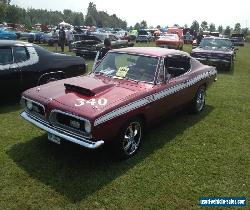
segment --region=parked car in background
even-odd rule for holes
[[[51,81],[81,75],[86,72],[86,65],[84,59],[80,57],[70,56],[62,54],[50,52],[39,46],[25,42],[17,41],[4,40],[0,40],[0,94],[6,96],[11,93],[18,93],[29,88]]]
[[[126,31],[117,31],[115,35],[120,39],[123,40],[127,40],[129,43],[131,41],[131,37],[130,37],[128,32]]]
[[[245,42],[244,35],[242,34],[232,34],[231,36],[231,40],[235,46],[244,46]]]
[[[138,36],[138,31],[137,30],[133,30],[129,32],[129,34],[131,41],[135,41],[137,36]]]
[[[89,35],[83,34],[81,34],[75,35],[75,40],[79,40],[72,43],[72,51],[78,56],[96,56],[97,52],[103,47],[104,47],[104,42],[105,38],[109,38],[111,42],[111,45],[113,49],[120,48],[128,47],[129,46],[133,46],[133,43],[128,42],[127,40],[123,40],[119,39],[114,34],[108,33],[93,33]]]
[[[41,43],[41,38],[44,34],[44,32],[34,31],[29,33],[28,42],[33,43]]]
[[[168,113],[172,112],[188,104],[194,113],[199,113],[204,109],[206,90],[213,83],[216,78],[216,72],[215,67],[204,65],[199,62],[188,54],[180,51],[160,48],[140,47],[142,48],[128,48],[112,50],[108,52],[98,65],[96,65],[92,73],[83,77],[79,77],[58,81],[40,86],[38,92],[38,88],[33,88],[28,90],[23,93],[21,102],[25,110],[20,114],[24,119],[44,130],[48,133],[48,139],[58,144],[64,141],[69,141],[87,148],[94,149],[98,148],[105,144],[111,143],[116,154],[123,158],[129,158],[137,152],[143,140],[143,135],[148,126],[152,125]]]
[[[160,38],[156,40],[156,46],[165,48],[176,49],[182,50],[183,48],[184,43],[183,39],[179,39],[181,38],[176,34],[164,34],[164,36],[160,36]]]
[[[41,35],[40,40],[41,43],[44,43],[50,45],[48,46],[53,46],[54,42],[54,39],[52,37],[52,32],[48,32],[50,33],[45,33]]]
[[[177,34],[181,40],[182,39],[184,38],[183,29],[182,28],[174,27],[170,27],[167,29],[167,33],[170,34]]]
[[[8,30],[8,28],[3,28],[5,27],[1,28],[0,29],[0,40],[16,40],[17,38],[17,37],[16,33]]]
[[[228,71],[233,70],[234,66],[234,58],[236,53],[236,49],[234,47],[232,43],[229,38],[210,37],[206,37],[201,40],[200,45],[196,48],[192,50],[191,55],[191,56],[195,58],[204,64],[205,64],[217,67],[217,69],[227,69]]]
[[[138,32],[138,36],[136,38],[136,43],[139,42],[148,42],[152,41],[152,37],[148,31],[144,30],[139,30]]]

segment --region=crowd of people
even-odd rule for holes
[[[52,34],[53,41],[55,49],[55,51],[58,51],[58,46],[60,46],[62,52],[64,52],[64,48],[67,40],[67,44],[69,48],[69,51],[73,50],[72,49],[73,36],[73,32],[72,32],[69,27],[67,31],[66,29],[66,32],[64,27],[61,27],[58,33],[56,29],[55,29]]]

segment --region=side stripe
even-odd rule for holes
[[[96,126],[110,120],[114,118],[122,115],[136,109],[146,105],[154,101],[158,100],[167,96],[175,93],[181,90],[191,86],[203,79],[211,76],[212,75],[216,74],[216,70],[214,70],[209,73],[208,72],[201,74],[190,80],[185,83],[181,83],[172,87],[153,94],[146,97],[142,99],[137,100],[127,105],[123,106],[108,113],[102,116],[95,120],[94,125],[95,126]]]

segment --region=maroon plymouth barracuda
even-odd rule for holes
[[[203,110],[205,103],[205,93],[207,89],[216,79],[217,72],[215,67],[204,65],[186,53],[181,51],[161,48],[151,48],[130,48],[118,49],[109,51],[103,59],[93,68],[93,72],[86,76],[82,76],[51,82],[47,84],[30,89],[24,92],[21,101],[24,107],[24,111],[20,114],[23,118],[44,130],[48,133],[48,139],[59,144],[62,141],[69,141],[91,149],[95,149],[110,142],[120,157],[127,158],[136,153],[141,144],[145,127],[153,123],[158,120],[167,113],[174,111],[178,107],[189,104],[194,113],[198,113]]]

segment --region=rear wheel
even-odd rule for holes
[[[201,112],[204,109],[205,105],[205,100],[206,90],[205,86],[200,86],[197,91],[194,98],[193,99],[191,106],[191,110],[192,112],[197,114]]]
[[[125,159],[130,157],[134,155],[138,150],[141,144],[141,142],[143,135],[143,123],[141,119],[139,118],[134,118],[125,123],[125,124],[121,130],[118,139],[115,139],[114,144],[115,153],[116,153],[119,158]]]

